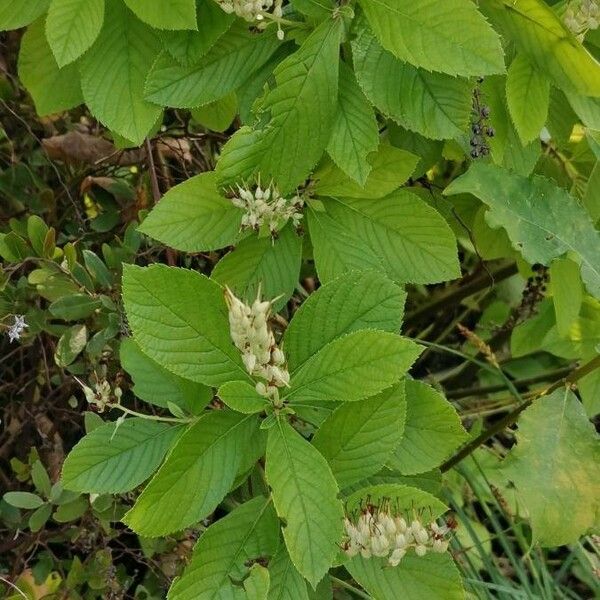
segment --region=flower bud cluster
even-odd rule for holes
[[[398,565],[409,549],[413,548],[416,556],[423,556],[429,551],[440,553],[447,551],[449,543],[447,537],[451,529],[446,525],[438,525],[435,521],[423,526],[421,519],[415,516],[409,524],[406,515],[398,514],[394,515],[390,512],[389,507],[379,507],[369,506],[360,512],[358,519],[354,522],[349,518],[345,518],[345,531],[346,537],[343,547],[346,554],[351,557],[360,554],[363,558],[378,557],[388,558],[388,565],[393,567]]]
[[[303,197],[296,196],[290,200],[283,198],[275,186],[271,183],[266,189],[262,189],[259,183],[253,191],[239,186],[231,200],[234,206],[243,209],[245,213],[242,219],[242,229],[253,229],[258,231],[263,225],[267,226],[272,236],[276,236],[277,232],[290,220],[297,229],[303,217],[302,209],[304,205]]]
[[[83,391],[87,401],[97,412],[103,412],[107,406],[111,403],[111,399],[113,394],[118,404],[122,395],[122,389],[116,385],[113,391],[109,382],[105,379],[101,379],[96,382],[93,387],[88,386],[78,379],[77,380],[82,387]]]
[[[283,12],[282,6],[284,0],[216,0],[222,9],[229,14],[233,13],[249,22],[259,21],[258,27],[263,30],[266,26],[265,17],[269,16],[278,21],[281,19]],[[278,22],[278,39],[283,39],[284,34]]]
[[[575,35],[581,39],[588,30],[594,30],[598,28],[600,24],[600,5],[598,0],[575,0],[569,4],[564,14],[563,20],[567,28]]]
[[[286,365],[285,355],[277,345],[273,333],[269,327],[268,322],[273,301],[260,301],[260,289],[255,301],[251,305],[247,305],[233,294],[230,289],[226,288],[225,297],[229,310],[229,320],[231,337],[235,345],[242,352],[242,360],[247,371],[250,375],[261,380],[256,383],[256,390],[260,395],[277,403],[279,399],[278,388],[288,386],[290,378]]]

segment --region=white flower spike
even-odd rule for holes
[[[363,510],[355,523],[347,516],[344,523],[346,537],[342,546],[345,553],[349,556],[355,556],[360,553],[363,558],[378,557],[387,559],[388,566],[395,567],[399,565],[402,559],[411,548],[418,557],[425,556],[429,551],[440,553],[447,551],[449,543],[445,536],[452,530],[446,525],[439,525],[435,522],[424,525],[420,517],[415,516],[408,527],[406,516],[391,513],[389,502],[383,501],[380,506],[370,505]]]
[[[270,301],[261,301],[260,296],[260,287],[256,298],[252,305],[248,305],[235,296],[230,289],[225,288],[225,299],[229,309],[230,334],[233,342],[242,354],[242,360],[248,373],[257,380],[255,386],[257,393],[271,400],[276,405],[279,401],[279,393],[278,388],[289,386],[290,377],[285,362],[285,356],[282,350],[278,348],[273,333],[269,327],[268,322],[273,302],[277,299]]]

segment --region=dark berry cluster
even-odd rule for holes
[[[528,278],[527,283],[523,291],[521,301],[519,305],[513,312],[507,324],[511,328],[517,325],[533,315],[537,313],[537,306],[544,297],[547,289],[548,278],[548,268],[536,262],[532,267],[534,274]]]
[[[535,274],[528,278],[526,287],[523,292],[522,306],[530,311],[530,313],[535,312],[535,307],[543,298],[547,288],[546,285],[548,281],[548,268],[538,263],[536,263],[531,267]]]
[[[484,80],[481,77],[473,91],[473,116],[471,128],[472,135],[470,140],[471,150],[470,154],[473,159],[488,155],[490,150],[486,139],[495,135],[495,131],[489,124],[490,108],[483,103],[482,93],[480,87],[480,83]]]

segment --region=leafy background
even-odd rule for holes
[[[279,40],[273,24],[260,34],[210,0],[171,0],[162,4],[129,0],[5,0],[0,3],[1,55],[0,319],[24,313],[29,327],[17,345],[0,338],[1,468],[0,567],[8,598],[161,598],[182,569],[169,597],[197,598],[199,581],[213,594],[258,598],[396,598],[410,590],[415,598],[586,598],[598,595],[598,443],[594,425],[600,412],[600,370],[576,371],[577,366],[597,359],[600,325],[598,140],[600,82],[598,29],[576,36],[564,24],[569,4],[530,0],[436,0],[340,3],[293,0],[285,7],[284,40]],[[376,563],[354,560],[320,578],[335,559],[341,507],[335,491],[392,482],[452,507],[459,524],[449,555],[408,556],[400,569],[380,570]],[[252,299],[260,285],[265,297],[279,296],[277,325],[295,373],[289,401],[298,418],[261,434],[256,410],[238,413],[243,388],[222,387],[246,376],[228,335],[218,283]],[[231,186],[259,175],[289,197],[299,188],[307,194],[302,236],[288,224],[276,238],[239,232],[241,215],[226,197]],[[120,409],[90,412],[75,376],[89,384],[103,378],[124,389],[123,407],[160,420],[133,417],[116,427]],[[211,278],[193,278],[165,267],[122,270],[129,263],[190,268]],[[205,340],[182,346],[182,322],[192,336],[208,323]],[[480,446],[457,464],[451,456],[472,439]],[[423,344],[418,359],[393,331]],[[327,366],[349,364],[347,378],[332,378]],[[246,475],[264,453],[281,459]],[[283,545],[276,533],[279,519],[287,521]],[[177,311],[147,313],[151,302]],[[261,499],[268,483],[273,489],[273,505]],[[200,499],[193,482],[210,482]],[[268,568],[247,561],[268,555]],[[564,376],[578,385],[567,393]],[[151,484],[139,487],[163,464]],[[397,381],[412,364],[409,379]]]

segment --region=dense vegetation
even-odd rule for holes
[[[7,598],[294,600],[517,598],[581,599],[600,596],[600,453],[595,420],[600,412],[600,8],[595,0],[162,0],[0,0],[0,265],[0,585]]]

